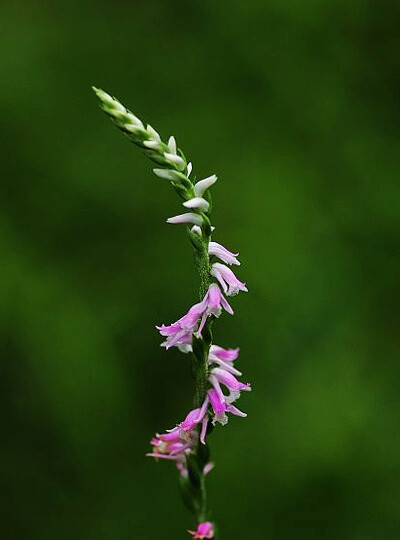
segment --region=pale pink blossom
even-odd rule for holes
[[[235,275],[232,270],[225,265],[218,263],[213,263],[211,271],[211,275],[217,279],[221,286],[224,292],[228,296],[232,296],[238,294],[239,291],[247,292],[248,290],[244,282],[243,284]]]
[[[233,253],[226,249],[225,247],[218,243],[213,241],[209,241],[208,251],[209,255],[217,257],[225,263],[230,265],[234,264],[235,265],[240,265],[240,261],[237,259],[238,253]]]
[[[240,371],[233,367],[233,361],[237,359],[239,352],[239,348],[233,349],[225,349],[216,345],[211,345],[209,353],[208,361],[209,365],[216,364],[228,371],[234,375],[241,376],[242,374]]]
[[[202,224],[202,218],[199,214],[193,213],[185,213],[167,219],[167,223],[172,224],[180,224],[184,223],[188,224],[190,223],[199,226],[203,225]]]
[[[237,359],[239,354],[240,349],[238,348],[230,349],[226,349],[214,344],[210,346],[210,356],[226,361],[233,361]]]
[[[251,391],[251,386],[247,383],[242,383],[236,379],[234,375],[221,367],[216,367],[218,368],[214,368],[210,371],[209,380],[212,385],[215,389],[219,395],[221,399],[231,403],[235,401],[239,398],[242,391]],[[225,396],[221,388],[221,384],[229,391],[229,395]]]
[[[198,209],[206,211],[208,210],[210,205],[209,205],[208,201],[201,197],[195,197],[183,203],[183,206],[190,209]]]

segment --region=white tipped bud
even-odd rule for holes
[[[174,224],[189,223],[193,223],[194,225],[201,226],[202,222],[202,219],[200,215],[193,213],[186,213],[184,214],[178,215],[167,219],[167,223]]]
[[[93,87],[93,89],[99,99],[107,105],[112,106],[114,105],[116,100],[110,95],[104,91],[100,89]]]
[[[213,185],[217,180],[217,176],[216,175],[212,175],[212,176],[206,178],[196,183],[194,187],[195,194],[199,197],[201,197],[207,189]]]
[[[210,205],[209,204],[204,198],[200,197],[195,197],[183,203],[183,205],[187,208],[193,209],[195,208],[206,211],[208,210]]]
[[[153,140],[145,140],[147,141],[143,141],[143,143],[146,147],[150,149],[157,150],[161,148],[161,144],[159,141]]]
[[[130,123],[126,124],[122,124],[124,129],[128,131],[133,134],[138,134],[141,130],[138,126]]]
[[[190,161],[187,165],[187,176],[189,177],[192,171],[192,164]]]
[[[113,103],[113,107],[115,111],[116,112],[124,114],[126,114],[126,110],[124,106],[119,102],[116,100],[114,100]]]
[[[172,136],[171,136],[168,141],[168,146],[172,154],[176,154],[177,150],[176,141],[174,137]]]
[[[147,126],[147,133],[151,136],[153,140],[157,141],[161,141],[161,138],[157,131],[149,124]]]
[[[145,130],[144,126],[140,119],[138,118],[130,112],[127,111],[126,114],[128,121],[135,125],[138,128],[142,130]]]
[[[169,180],[174,181],[181,180],[182,178],[182,174],[177,171],[172,170],[168,169],[160,169],[156,168],[152,170],[158,177]]]
[[[164,152],[164,157],[170,162],[177,166],[177,168],[181,171],[182,171],[186,168],[186,164],[184,160],[179,156],[175,154]]]
[[[195,225],[191,228],[191,232],[198,235],[198,236],[202,236],[202,231],[200,227],[196,225]]]

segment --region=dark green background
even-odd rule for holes
[[[165,225],[165,218],[180,212],[178,200],[165,181],[155,178],[142,154],[121,135],[99,111],[90,87],[93,83],[114,94],[165,137],[174,134],[200,177],[217,172],[219,180],[213,191],[216,239],[242,254],[239,274],[251,291],[234,299],[235,317],[223,316],[216,326],[217,344],[242,347],[239,365],[255,389],[239,402],[249,415],[215,431],[210,441],[216,466],[209,479],[209,500],[224,540],[391,540],[400,537],[400,497],[399,270],[400,7],[397,0],[269,0],[79,1],[3,1],[0,8],[1,219],[1,429],[0,472],[3,493],[1,536],[10,540],[79,540],[184,539],[192,521],[179,502],[174,466],[144,458],[152,432],[173,426],[190,408],[193,391],[188,358],[176,351],[163,352],[154,324],[173,322],[197,299],[198,282],[184,228]]]

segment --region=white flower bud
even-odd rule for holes
[[[184,206],[191,209],[195,208],[206,211],[208,210],[210,205],[209,204],[204,198],[200,197],[195,197],[183,203],[183,207]]]
[[[202,231],[200,227],[196,225],[195,225],[191,228],[191,232],[198,235],[198,236],[202,236]]]
[[[161,149],[161,142],[156,140],[147,140],[142,143],[149,149],[157,150]]]
[[[179,170],[182,171],[186,168],[186,164],[184,160],[179,156],[175,154],[164,152],[164,157],[170,162],[176,165]]]
[[[174,137],[172,136],[171,136],[168,141],[168,146],[169,148],[171,153],[176,154],[177,150],[176,141]]]
[[[147,126],[147,133],[151,136],[153,140],[157,141],[161,141],[161,138],[157,131],[149,124]]]
[[[167,219],[167,223],[174,224],[188,223],[192,223],[200,227],[202,223],[202,219],[200,215],[193,213],[186,213],[184,214],[178,215]]]
[[[168,169],[160,169],[156,168],[152,170],[158,177],[169,180],[174,181],[180,181],[182,178],[182,174],[177,171],[172,170]]]
[[[194,187],[195,193],[198,197],[201,197],[207,189],[213,185],[217,180],[217,176],[216,175],[212,175],[212,176],[206,178],[196,183]]]

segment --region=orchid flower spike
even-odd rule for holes
[[[185,353],[192,353],[192,368],[196,385],[195,408],[189,411],[185,418],[171,429],[155,434],[151,441],[151,451],[147,455],[155,459],[173,462],[178,470],[183,497],[187,507],[191,508],[197,529],[188,531],[194,540],[214,539],[215,535],[215,525],[207,520],[208,514],[205,493],[205,478],[214,465],[209,459],[209,436],[212,430],[210,423],[226,425],[229,413],[244,418],[245,414],[233,404],[238,400],[242,392],[251,390],[250,385],[239,380],[242,374],[233,363],[238,359],[239,349],[225,349],[212,342],[211,326],[225,311],[232,315],[233,310],[226,297],[248,289],[237,277],[228,266],[239,265],[238,254],[232,252],[211,238],[215,229],[211,222],[211,196],[209,191],[218,179],[214,174],[196,182],[192,164],[177,145],[175,137],[171,136],[166,140],[149,124],[145,124],[114,97],[100,89],[93,87],[101,108],[117,127],[152,161],[154,174],[163,181],[167,181],[179,196],[187,212],[167,218],[169,224],[185,224],[189,238],[194,250],[194,257],[200,278],[200,301],[196,303],[177,321],[169,325],[161,325],[156,327],[163,338],[162,346],[167,349],[174,347]],[[174,392],[179,392],[179,388],[174,388]]]

